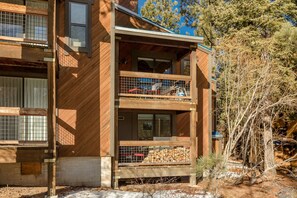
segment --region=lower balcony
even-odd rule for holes
[[[187,141],[176,141],[170,140],[166,141],[162,140],[156,141],[119,141],[119,167],[126,166],[151,166],[161,165],[159,166],[168,165],[190,165],[191,161],[190,160],[190,144],[189,137]],[[167,139],[173,139],[172,137]]]
[[[120,109],[118,113],[118,123],[116,147],[115,172],[116,180],[139,178],[146,178],[175,177],[186,176],[191,178],[195,178],[195,165],[197,150],[197,141],[195,131],[195,121],[191,117],[191,112],[187,111],[142,110],[124,109]]]
[[[145,178],[162,177],[168,177],[189,176],[195,175],[195,169],[192,164],[191,161],[196,157],[195,153],[190,153],[196,150],[194,149],[191,150],[191,147],[190,138],[183,138],[183,140],[179,140],[177,137],[173,137],[166,140],[144,141],[120,141],[119,145],[118,166],[115,173],[117,179]]]

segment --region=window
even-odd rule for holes
[[[141,140],[153,140],[155,136],[156,137],[169,137],[172,135],[171,118],[171,114],[138,114],[138,139]]]
[[[68,6],[68,26],[69,44],[72,49],[76,51],[85,52],[89,52],[90,48],[90,37],[91,37],[89,29],[90,25],[89,24],[89,19],[91,18],[90,13],[91,15],[91,10],[90,2],[86,1],[86,2],[78,0],[72,0],[74,1],[69,1]]]
[[[13,107],[36,108],[47,108],[47,79],[29,78],[7,77],[0,76],[0,106],[5,107]],[[45,116],[0,116],[0,140],[10,140],[43,141],[47,141],[47,120]]]
[[[152,58],[138,57],[137,60],[138,61],[137,64],[138,71],[142,72],[157,73],[171,74],[172,72],[172,64],[171,60],[165,59],[156,59]]]

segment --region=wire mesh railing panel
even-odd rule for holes
[[[27,14],[27,15],[8,12],[0,11],[0,36],[11,37],[31,40],[44,42],[47,41],[47,18],[46,16],[36,15],[31,15]]]
[[[119,151],[119,164],[122,165],[134,163],[136,163],[148,165],[153,164],[151,165],[173,164],[186,164],[190,163],[190,149],[189,147],[177,146],[120,146]]]
[[[190,94],[190,82],[186,82],[185,80],[164,79],[150,78],[144,78],[134,77],[120,76],[119,80],[120,84],[119,89],[119,96],[135,97],[142,98],[148,98],[152,97],[158,99],[174,99],[189,100],[191,95]]]
[[[26,29],[25,30],[25,38],[27,39],[41,41],[46,41],[47,39],[47,18],[42,16],[32,15],[26,15],[26,21],[25,25]]]
[[[0,116],[0,140],[18,140],[19,122],[19,117],[17,116]]]
[[[47,141],[47,117],[45,116],[0,116],[0,140],[7,140],[28,141]]]
[[[0,11],[0,35],[3,36],[20,38],[24,38],[24,16],[23,14],[19,14],[6,12]]]

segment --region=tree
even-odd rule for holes
[[[294,24],[297,18],[297,12],[296,1],[286,0],[252,0],[248,1],[242,0],[181,0],[181,11],[186,20],[186,24],[196,28],[196,34],[204,36],[206,45],[213,46],[218,68],[218,93],[219,127],[225,134],[227,140],[224,152],[225,160],[235,153],[243,159],[244,163],[255,166],[261,164],[265,170],[271,170],[274,165],[272,138],[273,122],[278,113],[287,110],[292,111],[296,110],[297,91],[296,74],[296,28]]]
[[[181,16],[178,9],[177,4],[178,6],[178,2],[174,0],[147,0],[141,11],[142,16],[166,28],[175,32],[179,32]]]

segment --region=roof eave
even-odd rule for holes
[[[150,24],[163,30],[167,32],[173,33],[175,33],[170,30],[165,28],[165,27],[160,26],[159,24],[155,23],[152,21],[140,16],[140,15],[132,11],[127,8],[116,3],[114,3],[115,9],[119,11],[129,15],[145,22]]]
[[[174,33],[160,32],[152,31],[139,29],[135,29],[118,26],[115,26],[115,33],[117,34],[121,34],[134,36],[147,37],[161,39],[170,40],[187,42],[194,43],[202,43],[203,41],[203,37],[198,37],[185,35],[173,34]]]

